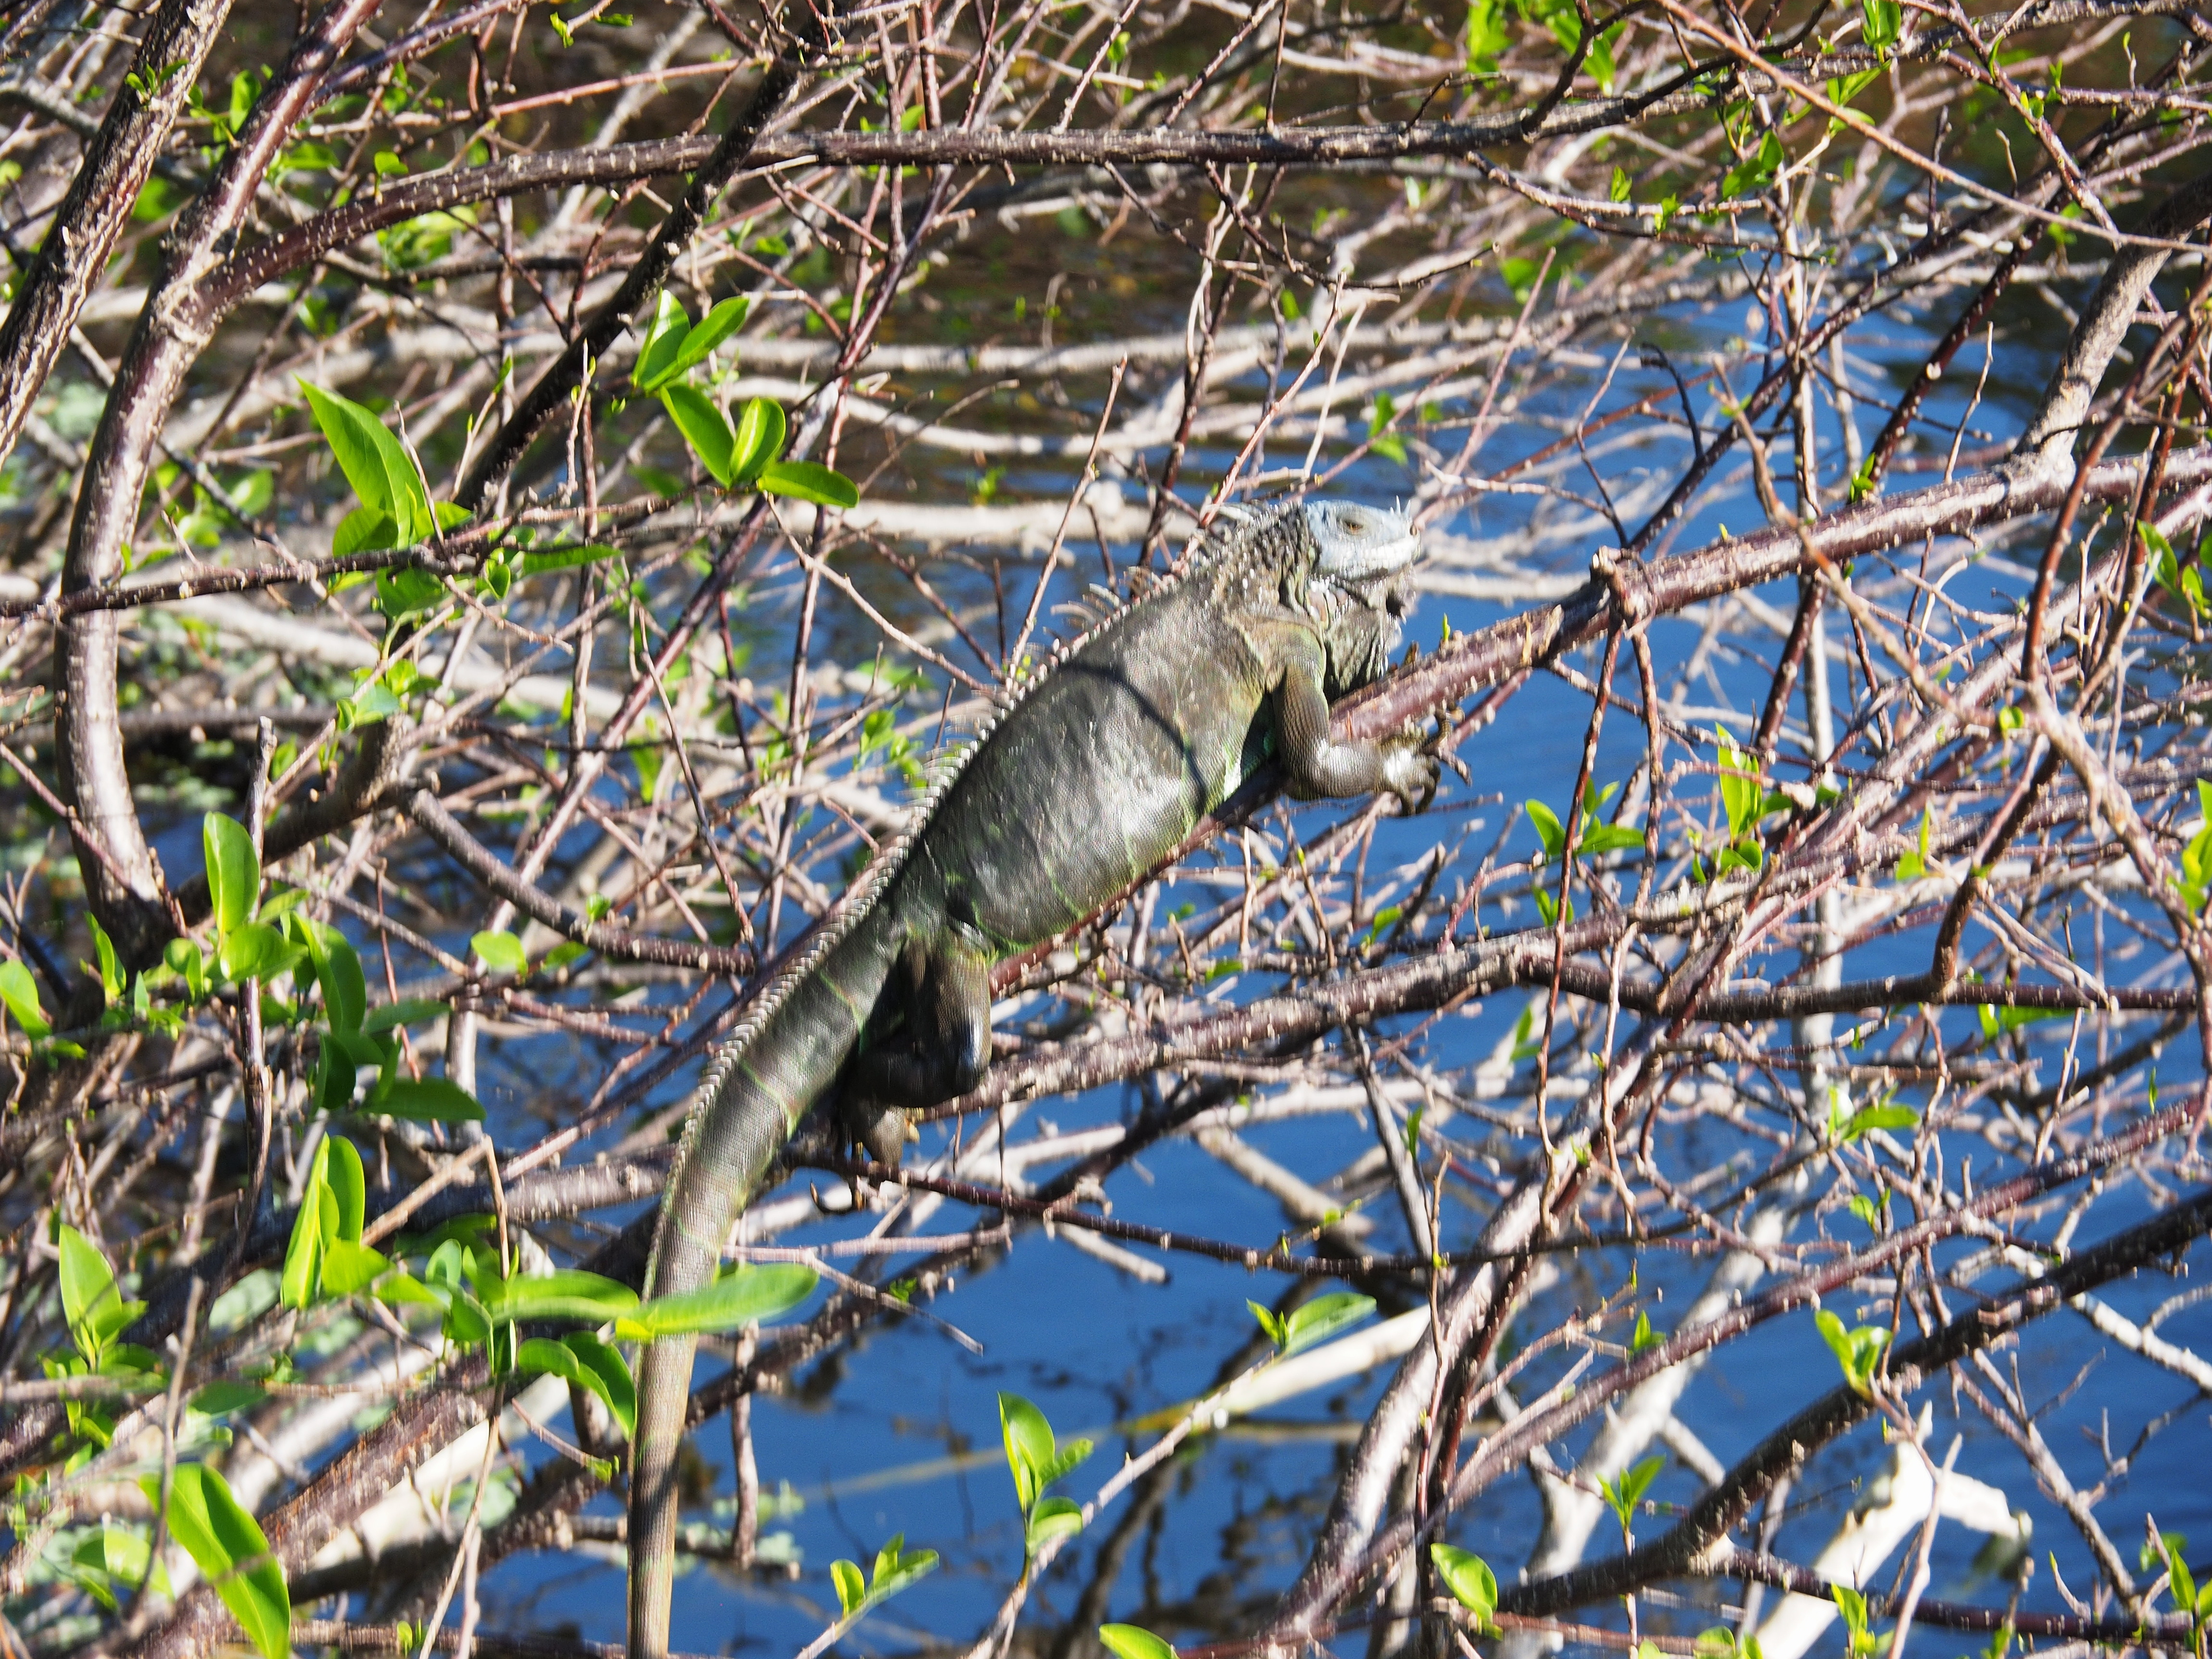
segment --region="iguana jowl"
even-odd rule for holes
[[[989,1058],[992,963],[1062,933],[1153,868],[1273,750],[1294,793],[1312,799],[1393,790],[1412,811],[1435,786],[1435,763],[1408,739],[1384,745],[1331,742],[1328,703],[1380,675],[1398,638],[1402,576],[1417,550],[1407,520],[1364,505],[1321,500],[1247,514],[1194,556],[1182,572],[1059,651],[921,804],[909,830],[877,858],[842,911],[768,985],[702,1075],[659,1222],[646,1294],[667,1296],[712,1281],[732,1222],[804,1115],[835,1089],[848,1128],[884,1162],[896,1162],[908,1129],[904,1115],[975,1087]],[[655,1340],[642,1355],[629,1502],[629,1656],[660,1659],[666,1651],[677,1499],[674,1475],[696,1343],[689,1335]]]

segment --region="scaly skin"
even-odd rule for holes
[[[1390,788],[1412,811],[1434,788],[1436,763],[1410,744],[1334,744],[1328,737],[1328,702],[1379,676],[1397,639],[1401,578],[1417,550],[1405,520],[1364,506],[1327,501],[1271,507],[1235,524],[1181,576],[1113,616],[1056,656],[921,806],[914,830],[879,856],[846,907],[771,981],[703,1075],[663,1206],[646,1294],[666,1296],[711,1282],[731,1227],[805,1114],[835,1091],[849,1130],[884,1162],[896,1164],[908,1131],[905,1115],[975,1087],[988,1064],[991,964],[1065,932],[1157,865],[1274,748],[1296,794],[1347,798]],[[696,1343],[690,1336],[659,1339],[642,1354],[629,1501],[629,1659],[665,1659],[678,1503],[674,1480]]]

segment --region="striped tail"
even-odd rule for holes
[[[664,1202],[645,1285],[648,1298],[693,1290],[714,1279],[727,1234],[796,1126],[829,1086],[859,1040],[860,1012],[872,1006],[888,973],[890,928],[878,915],[862,920],[849,933],[804,955],[765,990],[754,1012],[715,1055],[702,1081]],[[659,1338],[645,1346],[640,1368],[629,1504],[629,1659],[666,1659],[678,1500],[675,1468],[684,1428],[696,1339],[686,1334]]]

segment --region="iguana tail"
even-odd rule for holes
[[[890,927],[876,913],[800,953],[762,993],[750,1016],[716,1054],[702,1079],[665,1195],[645,1287],[648,1298],[693,1290],[713,1281],[729,1231],[798,1123],[832,1082],[859,1040],[862,1012],[872,1006],[889,971]],[[696,1338],[688,1334],[660,1338],[645,1346],[640,1369],[629,1502],[629,1659],[665,1659],[668,1647],[678,1496],[675,1471],[684,1427]]]

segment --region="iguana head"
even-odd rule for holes
[[[1333,700],[1376,678],[1384,672],[1400,637],[1402,617],[1408,606],[1402,580],[1419,553],[1419,538],[1407,515],[1358,502],[1324,498],[1308,501],[1300,508],[1311,549],[1300,592],[1286,592],[1284,597],[1316,619],[1327,655],[1326,694]]]

